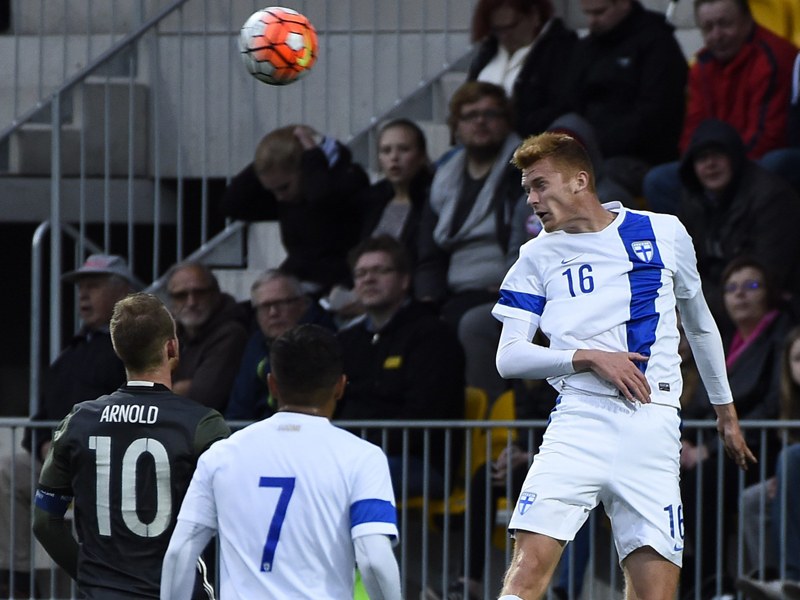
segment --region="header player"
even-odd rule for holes
[[[567,540],[571,540],[599,501],[611,519],[613,536],[626,578],[627,599],[673,599],[682,561],[683,538],[679,475],[681,377],[676,312],[678,307],[704,383],[717,414],[717,428],[727,452],[743,470],[756,459],[744,442],[727,380],[721,338],[702,294],[691,238],[676,217],[625,209],[618,203],[601,204],[596,196],[591,162],[581,144],[566,134],[547,133],[527,139],[516,151],[512,162],[522,171],[522,183],[531,206],[543,224],[544,233],[521,247],[519,258],[506,276],[493,314],[504,323],[496,360],[500,374],[510,378],[547,378],[560,394],[543,442],[524,483],[509,526],[516,539],[514,555],[504,583],[503,599],[539,599],[544,593]],[[551,342],[547,348],[530,343],[539,327]]]
[[[168,600],[188,599],[186,590],[196,557],[214,533],[218,533],[221,550],[221,597],[229,599],[270,598],[303,598],[330,599],[352,598],[356,562],[371,600],[400,600],[399,572],[390,541],[397,539],[396,512],[387,459],[378,447],[332,425],[329,420],[345,385],[342,351],[333,333],[316,325],[302,325],[278,337],[271,346],[268,386],[279,407],[276,415],[249,426],[214,447],[200,459],[164,561],[161,597]]]
[[[113,347],[125,366],[128,383],[110,395],[77,404],[54,433],[52,445],[42,470],[35,500],[34,533],[50,555],[76,580],[83,598],[158,598],[162,560],[199,455],[213,443],[231,433],[220,413],[170,391],[172,371],[180,358],[174,320],[160,300],[150,294],[136,293],[117,302],[109,325]],[[78,542],[63,516],[73,499]]]

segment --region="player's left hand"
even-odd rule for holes
[[[739,424],[733,404],[721,405],[725,407],[722,411],[716,405],[717,415],[717,430],[723,442],[727,455],[745,472],[748,468],[748,463],[757,463],[757,459],[746,443]]]

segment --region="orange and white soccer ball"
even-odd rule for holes
[[[261,9],[250,16],[241,29],[239,40],[239,46],[242,59],[248,71],[262,82],[273,85],[286,85],[292,83],[305,76],[315,64],[318,54],[318,41],[315,29],[305,16],[289,8],[275,6]]]

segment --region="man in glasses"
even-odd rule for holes
[[[337,417],[345,420],[408,419],[415,420],[462,419],[464,414],[464,356],[456,335],[425,304],[409,299],[410,269],[404,246],[392,237],[384,235],[366,240],[351,252],[351,261],[355,293],[367,312],[362,320],[340,331],[339,336],[343,349],[348,382]],[[400,498],[404,489],[410,495],[422,494],[425,466],[423,459],[425,449],[423,433],[419,430],[408,436],[408,463],[403,461],[403,433],[401,429],[390,429],[386,449],[395,494]],[[430,431],[429,492],[438,497],[443,493],[444,456],[445,442],[443,429]],[[379,445],[383,443],[382,430],[368,431],[368,439]],[[454,445],[451,449],[453,458],[460,456],[460,448]],[[408,477],[405,489],[402,484],[404,470]]]
[[[312,301],[297,278],[278,269],[269,269],[259,276],[251,285],[251,302],[258,327],[250,335],[234,382],[225,416],[231,420],[260,420],[273,414],[277,407],[267,385],[267,376],[270,372],[269,350],[273,341],[300,323],[314,323],[333,329],[332,318],[320,306]]]
[[[458,88],[450,100],[448,122],[453,136],[460,146],[438,167],[432,183],[429,201],[424,208],[420,223],[418,263],[414,276],[414,291],[418,299],[431,302],[439,309],[441,317],[457,331],[466,313],[473,311],[459,335],[467,355],[466,384],[486,389],[493,398],[507,386],[498,376],[492,358],[500,328],[490,315],[490,308],[496,300],[503,274],[509,263],[508,255],[516,256],[516,248],[509,247],[513,209],[524,200],[518,177],[509,161],[521,139],[513,132],[511,103],[502,87],[483,81],[469,81]]]
[[[173,375],[173,392],[187,396],[202,404],[223,412],[227,404],[231,388],[247,338],[243,315],[234,298],[221,292],[217,279],[208,267],[198,262],[184,262],[171,267],[167,277],[167,290],[170,310],[177,323],[178,338],[181,346],[181,361]]]

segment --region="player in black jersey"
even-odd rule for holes
[[[158,598],[163,558],[199,455],[214,442],[231,433],[220,413],[171,392],[171,375],[180,355],[173,318],[157,297],[141,293],[130,295],[116,304],[110,326],[113,347],[126,367],[128,383],[110,395],[77,404],[54,433],[52,445],[42,470],[35,500],[34,533],[52,558],[76,580],[83,598],[110,600],[133,598]],[[64,513],[73,500],[78,540],[74,538]]]

